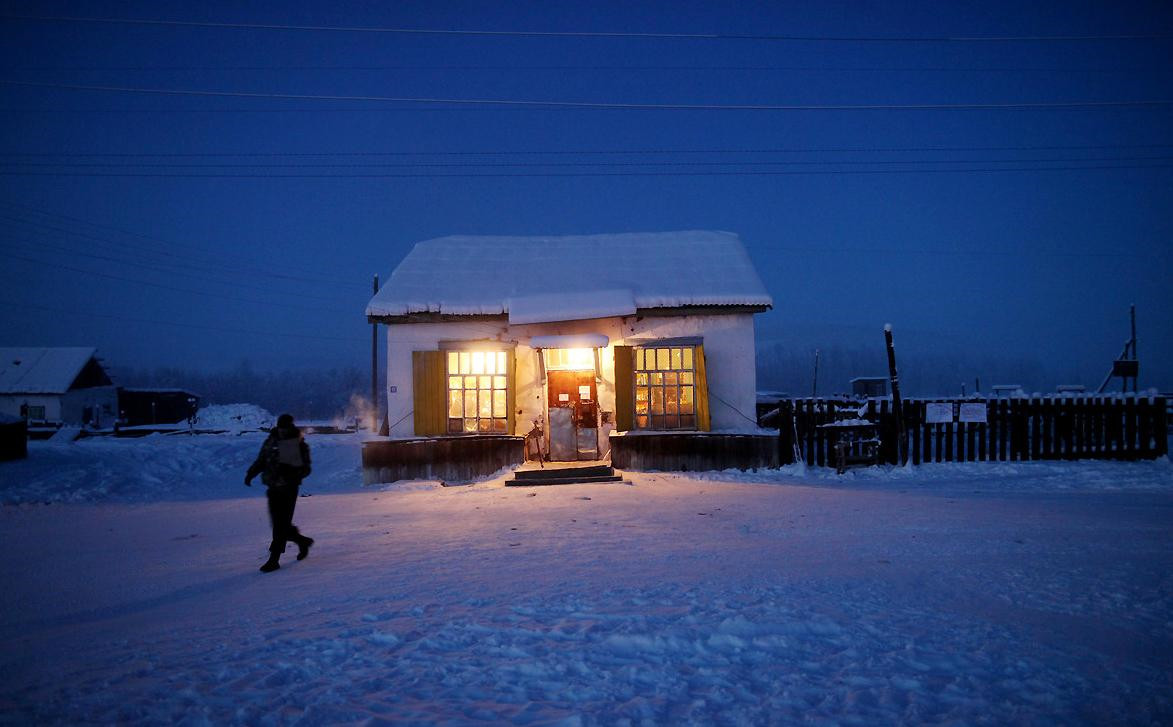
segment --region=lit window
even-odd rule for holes
[[[553,349],[546,349],[546,365],[549,370],[593,370],[595,366],[594,361],[594,350],[590,348],[557,348]]]
[[[636,348],[634,352],[635,386],[635,424],[636,428],[659,429],[692,429],[696,428],[694,348],[687,347],[648,347]]]
[[[507,433],[507,388],[506,353],[502,351],[452,351],[447,354],[447,416],[449,433]]]

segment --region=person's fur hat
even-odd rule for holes
[[[294,419],[292,415],[287,413],[283,413],[277,419],[276,426],[280,428],[294,428]]]

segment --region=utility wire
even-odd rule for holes
[[[119,276],[47,261],[9,252],[4,257],[59,270],[63,270],[101,278],[113,280],[175,292],[189,293],[203,297],[214,298],[264,306],[272,306],[273,300],[253,299],[157,283]],[[281,303],[281,308],[296,308],[302,310],[318,312],[326,311],[336,313],[346,313],[356,315],[358,308],[352,311],[344,311],[340,309],[306,306],[289,303]]]
[[[172,262],[172,260],[200,260],[189,256],[178,256],[173,253],[126,242],[115,241],[108,238],[28,219],[0,213],[0,218],[34,227],[83,238],[105,244],[106,248],[125,255],[125,248],[141,251],[153,256],[168,258],[161,264],[171,267],[218,273],[227,272],[251,276],[262,275],[285,282],[326,284],[355,288],[354,284],[348,284],[336,281],[288,275],[264,270],[226,267],[222,261],[207,259],[209,263],[189,262]],[[59,215],[72,220],[84,222],[79,218]],[[43,215],[53,217],[53,213],[37,212]],[[0,203],[15,207],[22,207],[12,203]],[[172,244],[155,238],[148,238],[167,244]],[[123,234],[134,234],[112,228]]]
[[[1092,68],[1086,67],[993,66],[795,66],[773,65],[537,65],[521,64],[499,65],[471,64],[444,64],[440,65],[323,65],[164,66],[0,66],[0,70],[26,72],[98,72],[121,71],[144,72],[218,72],[256,71],[261,72],[314,71],[330,72],[339,71],[368,71],[372,72],[393,71],[571,71],[673,72],[671,71],[702,72],[748,71],[759,72],[816,72],[835,73],[876,72],[881,73],[914,72],[1010,73],[1029,72],[1052,73],[1143,73],[1152,69],[1137,67]]]
[[[160,263],[151,263],[120,257],[114,257],[82,251],[67,247],[56,246],[38,242],[36,245],[41,248],[54,249],[72,255],[111,262],[121,265],[170,274],[176,274],[174,268],[183,266],[174,264]],[[326,302],[336,303],[338,299],[311,295],[298,292],[284,292],[272,291],[271,295],[279,295],[293,298],[319,300]],[[210,276],[205,276],[205,281],[233,287],[240,287],[241,282],[214,278]],[[190,275],[190,273],[178,273],[181,274]]]
[[[424,168],[464,169],[473,168],[540,168],[551,167],[614,168],[635,167],[646,168],[673,167],[784,166],[807,166],[870,165],[1048,163],[1146,161],[1173,161],[1173,156],[1124,156],[1120,157],[1085,157],[986,159],[916,159],[894,160],[782,160],[678,161],[524,162],[410,162],[388,163],[294,163],[282,164],[260,163],[210,163],[200,164],[133,162],[6,162],[10,167],[43,169],[66,166],[70,169],[273,169],[381,169]]]
[[[244,158],[307,157],[456,156],[609,155],[730,154],[826,153],[950,152],[1007,151],[1059,151],[1125,149],[1156,149],[1173,148],[1173,143],[1150,144],[1046,145],[998,146],[921,146],[899,147],[821,147],[665,148],[587,149],[503,150],[373,151],[307,152],[189,152],[185,153],[113,152],[0,152],[0,157],[40,157],[94,158],[107,157],[130,158],[210,158],[221,157]]]
[[[1170,34],[1112,34],[989,36],[852,36],[806,35],[704,33],[613,32],[605,31],[553,31],[413,28],[361,26],[327,26],[251,23],[239,23],[66,16],[0,15],[0,20],[33,21],[229,29],[395,34],[418,35],[508,37],[592,38],[698,40],[814,41],[819,42],[897,42],[926,43],[1100,41],[1133,40],[1164,40],[1173,38]]]
[[[202,97],[255,98],[282,100],[354,101],[436,105],[529,107],[536,108],[705,111],[849,111],[872,110],[989,110],[1157,107],[1173,106],[1173,100],[1086,101],[919,104],[689,104],[601,102],[512,99],[487,99],[361,95],[327,95],[247,92],[49,83],[0,79],[0,84],[15,86],[66,90]]]
[[[83,218],[9,201],[0,201],[1,205],[59,220],[64,220],[114,232],[118,234],[174,247],[180,246],[172,241],[135,232],[118,227],[95,222]],[[237,268],[238,272],[300,282],[307,282],[354,288],[355,282],[316,276],[306,271],[299,271],[309,276],[295,276],[281,273],[270,268],[243,267]],[[189,260],[210,262],[216,265],[216,270],[224,270],[224,261],[218,258],[194,256],[178,256],[171,250],[163,252],[148,247],[127,242],[123,242],[119,245],[169,258],[184,257]]]
[[[366,339],[357,338],[344,338],[321,335],[290,333],[272,330],[263,330],[231,328],[153,319],[120,316],[98,313],[88,310],[67,309],[24,302],[0,299],[0,304],[22,308],[47,311],[72,316],[82,315],[131,323],[142,323],[241,334],[306,339],[317,341],[334,341],[350,343],[359,343]]]
[[[1112,165],[1092,165],[1005,167],[900,169],[777,170],[699,171],[626,171],[604,172],[579,171],[561,172],[454,172],[438,173],[416,172],[394,173],[295,173],[273,174],[157,172],[80,172],[58,171],[15,171],[0,169],[0,176],[33,177],[123,178],[222,179],[426,179],[449,178],[458,179],[483,178],[633,177],[779,176],[820,175],[936,174],[1023,172],[1100,170],[1163,169],[1173,168],[1167,164],[1116,164]]]

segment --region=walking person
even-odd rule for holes
[[[260,571],[268,573],[279,569],[279,559],[289,540],[298,545],[297,560],[304,560],[315,540],[301,534],[292,521],[302,480],[311,473],[311,462],[309,448],[299,428],[295,426],[292,414],[282,414],[264,442],[256,459],[249,468],[244,481],[246,486],[251,486],[251,480],[259,474],[267,489],[268,509],[272,527],[272,540],[269,550],[269,559],[260,567]]]

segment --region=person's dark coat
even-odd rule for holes
[[[259,474],[263,483],[269,487],[298,487],[303,479],[311,473],[311,460],[309,448],[298,428],[294,426],[288,427],[274,427],[262,445],[257,457],[250,467],[246,476],[246,482],[250,481]]]

